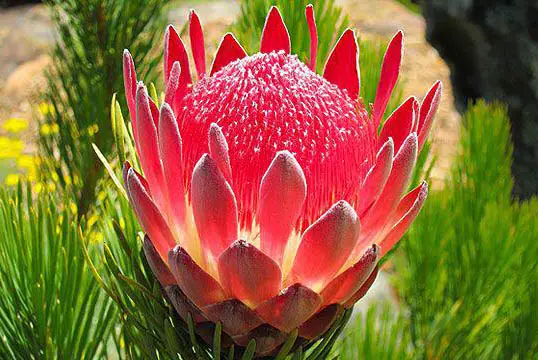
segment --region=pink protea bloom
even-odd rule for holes
[[[257,355],[267,355],[276,352],[290,331],[297,329],[300,338],[311,340],[323,335],[344,309],[352,307],[368,290],[377,275],[377,262],[399,240],[418,214],[427,194],[426,182],[406,194],[418,154],[426,138],[441,95],[441,83],[435,83],[421,103],[412,96],[390,115],[379,133],[378,129],[397,79],[401,63],[403,34],[398,32],[390,43],[384,58],[376,97],[370,116],[360,99],[358,48],[354,32],[346,29],[329,56],[322,77],[316,74],[317,33],[312,6],[308,6],[306,12],[311,38],[311,56],[307,66],[290,53],[290,38],[279,11],[273,7],[266,20],[259,53],[248,56],[232,34],[225,34],[219,46],[211,68],[207,73],[202,29],[195,11],[190,14],[190,40],[198,81],[193,82],[185,46],[172,25],[165,34],[164,69],[166,88],[163,105],[158,110],[143,84],[138,83],[131,54],[124,53],[124,79],[135,144],[145,178],[125,163],[124,180],[131,203],[145,232],[144,250],[149,263],[179,314],[185,319],[190,312],[200,336],[211,323],[221,322],[228,341],[244,347],[250,339],[257,339]]]

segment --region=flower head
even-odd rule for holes
[[[419,151],[425,140],[440,98],[441,84],[435,83],[422,102],[410,98],[391,114],[378,135],[378,129],[397,79],[402,55],[403,34],[399,31],[389,44],[382,66],[381,76],[371,116],[361,102],[357,42],[352,29],[343,33],[329,56],[322,77],[314,72],[317,49],[317,34],[313,11],[311,5],[305,9],[311,36],[311,57],[307,65],[290,53],[290,38],[278,10],[273,7],[266,20],[259,53],[249,56],[231,34],[225,34],[207,73],[202,29],[195,11],[190,13],[189,31],[197,81],[192,80],[186,48],[173,26],[169,26],[165,36],[164,70],[166,87],[164,104],[158,109],[142,83],[138,83],[132,58],[126,50],[124,57],[124,78],[135,143],[144,177],[126,162],[124,169],[124,179],[130,200],[145,232],[144,250],[149,263],[179,314],[185,318],[189,312],[200,330],[207,323],[221,322],[225,334],[238,345],[245,346],[251,338],[257,339],[256,354],[265,355],[276,352],[290,331],[298,329],[300,338],[315,339],[325,332],[345,308],[349,308],[363,296],[375,280],[378,260],[399,240],[417,215],[427,195],[426,182],[406,194]]]

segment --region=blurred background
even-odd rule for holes
[[[166,23],[172,23],[184,33],[188,10],[195,7],[203,23],[209,62],[223,33],[233,31],[250,53],[255,52],[268,8],[279,4],[292,37],[293,51],[303,59],[308,50],[307,31],[302,22],[305,4],[314,3],[320,34],[320,67],[340,32],[347,26],[357,28],[364,102],[372,102],[387,41],[399,30],[404,29],[405,45],[402,75],[391,103],[392,108],[410,95],[423,96],[436,79],[444,82],[443,96],[432,134],[413,183],[428,177],[432,190],[423,212],[384,267],[370,294],[359,304],[355,318],[335,347],[334,353],[346,359],[538,359],[538,203],[534,197],[538,190],[538,2],[532,0],[300,0],[295,7],[282,0],[92,0],[4,1],[0,2],[0,184],[0,228],[11,229],[0,234],[0,253],[11,260],[0,265],[1,274],[20,274],[0,281],[0,288],[14,294],[0,300],[0,338],[0,358],[25,358],[42,350],[59,357],[72,347],[87,357],[141,357],[147,345],[155,353],[168,346],[157,334],[149,345],[141,338],[154,330],[141,319],[158,315],[154,308],[139,308],[126,318],[124,308],[110,293],[130,298],[130,305],[148,300],[113,276],[119,272],[152,290],[153,279],[140,279],[138,272],[144,264],[130,259],[139,249],[137,224],[131,211],[112,184],[109,173],[119,172],[118,141],[110,116],[114,92],[125,114],[121,57],[124,47],[131,50],[141,78],[160,89],[162,38]],[[52,271],[56,259],[49,257],[59,246],[72,250],[72,257],[66,256],[66,268],[78,269],[79,282],[95,302],[82,305],[65,270]],[[35,311],[53,299],[62,304],[37,317]],[[103,277],[98,284],[89,265],[93,260]],[[33,230],[53,224],[63,230],[40,233]],[[23,276],[18,269],[28,267],[32,260],[40,264]],[[94,143],[107,161],[107,170],[90,144]],[[59,321],[65,301],[72,317]],[[86,329],[64,333],[79,320]],[[31,251],[42,251],[44,258],[29,258]],[[50,285],[37,290],[33,285],[42,281]],[[22,308],[24,322],[14,315]],[[154,321],[167,322],[166,314]],[[106,295],[99,284],[110,287]],[[16,244],[27,243],[23,250]]]

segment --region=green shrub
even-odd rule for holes
[[[534,336],[538,325],[531,303],[536,300],[538,245],[538,222],[535,215],[538,211],[537,201],[521,205],[511,203],[511,150],[509,122],[504,106],[480,102],[466,112],[458,158],[444,190],[430,194],[424,209],[401,246],[402,253],[395,257],[398,273],[396,280],[405,311],[409,311],[409,332],[418,358],[483,359],[506,358],[526,358],[537,349],[538,341]]]
[[[66,0],[48,0],[59,39],[52,52],[53,65],[48,75],[48,86],[43,99],[53,107],[42,121],[41,126],[58,131],[42,133],[39,142],[43,166],[42,172],[47,179],[52,173],[59,178],[59,184],[75,196],[80,215],[84,215],[94,201],[96,188],[103,168],[90,147],[93,142],[107,155],[112,154],[113,140],[109,119],[110,99],[115,91],[123,94],[122,57],[123,49],[127,47],[133,51],[140,76],[148,80],[156,78],[155,68],[160,58],[151,53],[152,46],[159,41],[165,26],[165,0],[92,0],[86,1]]]
[[[116,309],[97,283],[84,259],[81,234],[76,221],[76,215],[68,207],[64,209],[58,208],[58,199],[53,196],[41,193],[32,199],[32,188],[19,186],[18,190],[0,190],[0,318],[0,359],[88,359],[105,356],[108,352],[107,345],[116,322]],[[89,255],[93,257],[93,244]]]
[[[397,314],[391,303],[373,303],[365,313],[358,313],[355,318],[350,324],[340,340],[335,347],[334,355],[343,360],[365,359],[388,360],[406,360],[412,358],[412,350],[409,345],[410,341],[408,329],[408,320],[405,316]]]
[[[536,336],[538,332],[538,317],[536,313],[536,304],[538,304],[538,242],[538,221],[536,217],[538,213],[538,199],[533,199],[518,206],[514,206],[515,218],[513,230],[517,249],[515,256],[519,256],[510,272],[505,275],[507,281],[513,288],[510,293],[506,315],[508,321],[502,332],[502,350],[500,357],[506,359],[533,359],[538,353],[538,340]]]

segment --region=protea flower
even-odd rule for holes
[[[212,324],[220,322],[229,342],[242,346],[255,338],[257,355],[269,355],[277,351],[289,333],[297,329],[300,339],[312,340],[323,334],[344,309],[352,307],[368,290],[377,275],[377,262],[401,237],[416,217],[427,195],[426,182],[406,194],[418,153],[428,134],[441,94],[441,83],[434,84],[421,103],[412,96],[390,115],[379,133],[380,123],[398,76],[402,53],[403,33],[397,33],[388,46],[382,66],[381,77],[370,116],[361,102],[357,42],[353,30],[345,31],[330,54],[322,77],[314,72],[318,40],[313,10],[310,5],[306,10],[311,40],[310,61],[306,65],[290,52],[290,38],[279,11],[273,7],[267,17],[259,52],[249,57],[232,34],[225,34],[218,48],[211,69],[207,73],[202,29],[196,13],[191,11],[189,26],[191,48],[198,80],[193,82],[185,46],[172,25],[165,34],[164,71],[166,88],[163,105],[158,109],[142,83],[138,83],[132,58],[126,50],[124,57],[125,86],[135,142],[144,177],[126,163],[124,169],[124,180],[131,203],[145,232],[144,250],[148,261],[178,313],[185,319],[190,312],[200,336]]]

